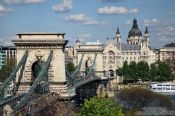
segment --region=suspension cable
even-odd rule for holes
[[[42,67],[40,72],[38,76],[35,80],[31,87],[30,87],[28,91],[25,95],[17,105],[15,108],[14,113],[17,113],[19,110],[20,112],[20,110],[24,105],[28,99],[32,94],[37,86],[37,84],[41,81],[44,76],[44,74],[48,72],[49,66],[52,59],[53,54],[53,50],[51,50],[47,60]]]
[[[25,53],[20,61],[16,67],[12,72],[10,75],[5,81],[1,87],[0,85],[0,95],[1,95],[6,87],[10,82],[16,78],[16,74],[17,72],[24,63],[25,65],[28,55],[28,51],[25,51]]]

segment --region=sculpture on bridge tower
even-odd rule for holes
[[[64,40],[64,33],[50,33],[46,32],[48,33],[23,33],[17,34],[17,39],[13,40],[12,40],[16,47],[17,51],[17,63],[19,63],[26,50],[28,51],[28,57],[25,64],[16,74],[16,82],[20,81],[19,90],[18,88],[18,93],[22,93],[27,91],[30,87],[33,82],[33,80],[38,76],[38,72],[41,70],[41,65],[46,62],[46,60],[48,57],[51,50],[53,51],[53,54],[52,59],[50,65],[48,69],[47,77],[49,85],[49,88],[51,92],[57,92],[64,91],[66,88],[66,82],[67,82],[65,74],[65,60],[64,51],[65,45],[69,42],[66,40]]]
[[[85,63],[85,74],[87,77],[87,74],[91,67],[93,63],[93,60],[92,62],[91,57],[88,57],[88,58]]]

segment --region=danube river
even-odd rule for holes
[[[175,104],[175,95],[171,95],[170,97],[171,97],[173,103]]]

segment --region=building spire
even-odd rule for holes
[[[120,34],[119,28],[117,26],[117,30],[116,35],[119,34]]]
[[[118,27],[117,29],[115,37],[115,39],[118,43],[119,42],[121,41],[121,37],[120,32]]]
[[[133,28],[138,28],[138,26],[136,18],[134,18],[133,23]]]
[[[78,39],[77,38],[76,43],[80,43],[80,40]]]
[[[145,30],[145,34],[148,34],[149,32],[147,26],[146,26]]]

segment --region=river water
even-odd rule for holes
[[[175,95],[172,95],[170,96],[173,103],[175,104]]]

